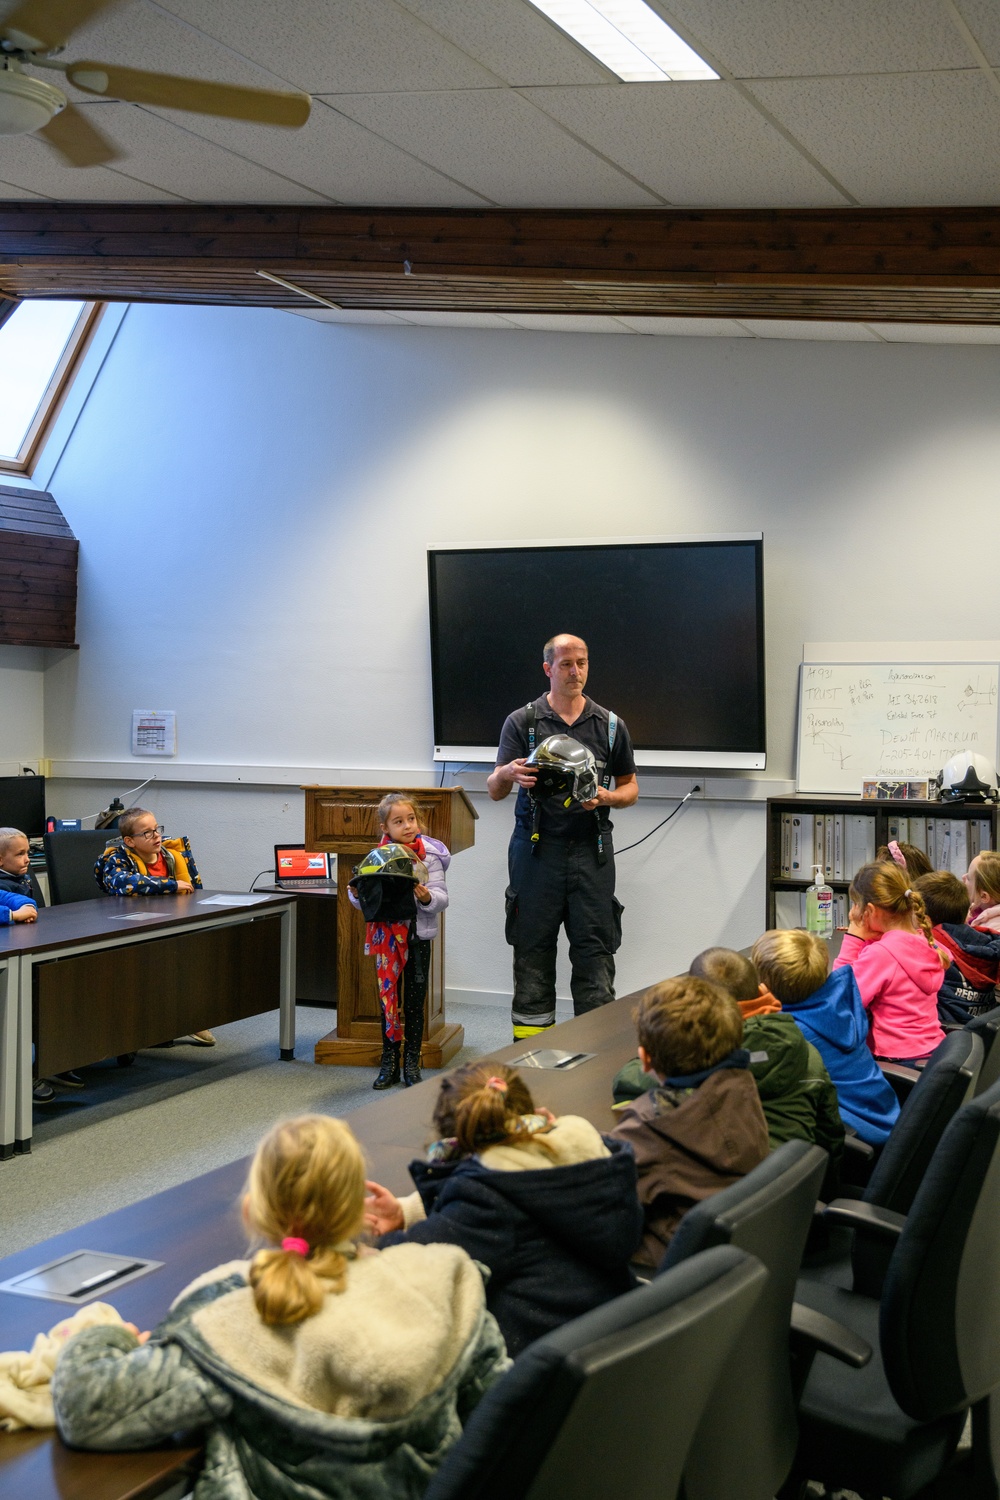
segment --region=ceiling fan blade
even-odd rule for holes
[[[87,167],[105,164],[121,158],[123,154],[118,148],[90,123],[84,112],[70,103],[44,127],[36,133],[52,145],[69,164],[76,167]]]
[[[66,70],[69,81],[85,92],[132,102],[295,128],[301,127],[309,117],[312,99],[306,94],[246,88],[189,78],[130,69],[91,61],[71,63]]]
[[[73,33],[100,12],[120,2],[120,0],[23,0],[3,21],[0,31],[22,41],[32,40],[42,44],[43,49],[62,47]]]

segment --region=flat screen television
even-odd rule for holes
[[[45,831],[45,778],[41,776],[9,776],[0,778],[0,826],[18,828],[30,839],[41,839]]]
[[[543,643],[558,633],[570,632],[587,640],[591,661],[586,693],[626,721],[640,767],[757,768],[765,766],[765,711],[762,535],[606,541],[570,545],[548,542],[433,550],[428,553],[435,761],[494,761],[504,716],[546,690],[541,664]]]

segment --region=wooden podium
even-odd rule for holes
[[[304,786],[305,800],[305,848],[337,854],[337,1027],[317,1042],[314,1054],[316,1064],[378,1065],[382,1045],[379,1002],[374,961],[363,956],[365,920],[348,900],[348,885],[355,865],[380,839],[376,808],[387,791],[398,790],[410,797],[429,834],[445,843],[453,856],[472,846],[477,813],[463,788],[353,787]],[[464,1028],[445,1019],[445,911],[438,918],[439,934],[432,945],[421,1061],[425,1067],[440,1068],[464,1045]]]

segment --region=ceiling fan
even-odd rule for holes
[[[21,0],[0,24],[0,135],[33,133],[42,137],[73,167],[101,166],[124,155],[56,86],[23,70],[27,67],[61,71],[76,88],[94,96],[295,128],[303,126],[310,115],[311,101],[308,94],[247,88],[133,69],[87,60],[68,62],[56,60],[74,31],[121,0]]]

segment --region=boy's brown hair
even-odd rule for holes
[[[151,816],[150,810],[136,806],[128,809],[118,816],[118,832],[123,837],[133,837],[135,828],[139,820],[146,816]]]
[[[762,981],[783,1006],[790,1006],[805,1000],[825,983],[829,973],[829,952],[823,940],[815,934],[798,929],[773,929],[764,933],[753,945],[751,954]]]
[[[721,986],[729,992],[738,1003],[756,999],[759,995],[759,978],[755,965],[749,957],[734,950],[722,947],[712,947],[699,954],[690,964],[689,973],[693,976],[706,979]]]
[[[723,986],[702,978],[688,975],[666,980],[647,989],[634,1014],[639,1043],[647,1053],[654,1072],[663,1077],[686,1076],[712,1067],[739,1046],[743,1037],[743,1019],[737,1002]]]
[[[970,898],[964,882],[950,871],[938,870],[922,876],[914,882],[914,888],[922,897],[927,914],[932,924],[948,923],[960,925],[965,923],[970,908]]]

